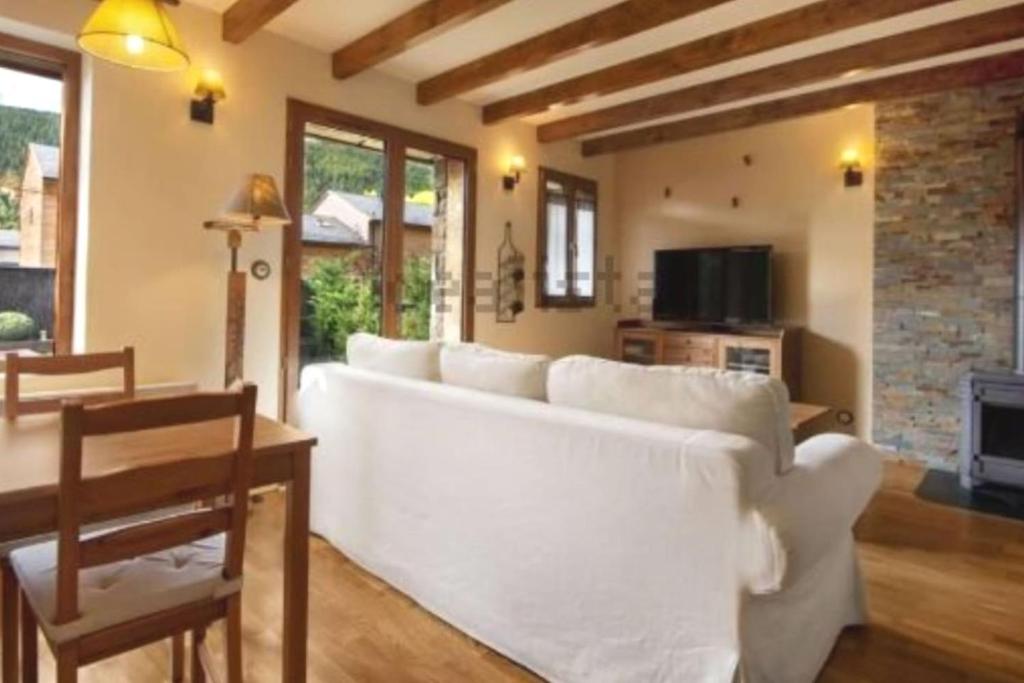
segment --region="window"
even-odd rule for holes
[[[67,353],[71,345],[78,154],[78,114],[80,61],[79,54],[0,33],[0,353],[12,350],[38,354]]]
[[[595,281],[597,214],[597,185],[594,181],[544,168],[540,168],[540,192],[538,218],[538,307],[580,307],[593,306],[595,301]]]
[[[447,341],[472,340],[473,325],[473,253],[476,150],[379,122],[289,99],[286,192],[291,215],[302,218],[284,232],[283,401],[286,414],[297,387],[301,368],[308,363],[344,359],[349,334],[371,332],[394,338]]]

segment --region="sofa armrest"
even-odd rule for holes
[[[763,515],[775,530],[786,556],[785,584],[792,584],[844,535],[849,533],[882,482],[882,453],[868,443],[846,435],[826,434],[809,440],[797,447],[793,470],[779,478],[770,498],[760,507]]]

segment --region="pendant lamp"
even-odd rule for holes
[[[168,15],[161,0],[103,0],[86,23],[78,37],[78,44],[86,52],[98,58],[133,68],[157,71],[177,71],[185,69],[190,61],[179,36]]]

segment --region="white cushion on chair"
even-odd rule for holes
[[[195,504],[184,504],[150,511],[126,517],[113,519],[98,523],[83,526],[81,530],[84,536],[99,531],[103,531],[125,526],[144,521],[151,521],[195,510]],[[6,557],[17,549],[50,541],[56,539],[56,533],[47,533],[0,543],[0,558]]]
[[[16,550],[11,555],[11,564],[44,632],[51,642],[62,643],[120,624],[176,607],[204,600],[223,598],[241,590],[241,579],[227,580],[222,577],[226,535],[220,534],[211,538],[133,559],[83,570],[79,574],[79,619],[58,626],[53,623],[56,608],[57,542],[50,542]]]
[[[0,558],[6,557],[18,549],[52,540],[57,536],[53,533],[49,533],[21,539],[0,543]]]

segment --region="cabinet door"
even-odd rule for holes
[[[662,358],[661,337],[658,333],[647,331],[623,331],[619,333],[618,356],[621,361],[643,365],[655,365],[660,363]]]
[[[719,365],[722,369],[729,370],[750,372],[767,375],[782,380],[780,345],[778,341],[773,339],[742,338],[736,337],[722,337],[720,341]]]

